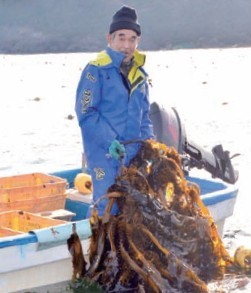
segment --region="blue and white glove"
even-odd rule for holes
[[[124,145],[123,145],[117,140],[113,140],[109,148],[109,153],[111,157],[118,160],[123,158],[125,154],[125,149]]]

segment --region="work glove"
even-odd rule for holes
[[[118,160],[123,158],[125,154],[125,149],[124,145],[123,145],[117,140],[113,140],[109,148],[109,153],[111,157]]]

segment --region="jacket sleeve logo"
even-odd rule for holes
[[[86,77],[86,78],[92,82],[96,82],[96,78],[89,72],[87,72]]]
[[[100,180],[104,179],[105,173],[104,169],[100,168],[94,168],[94,172],[96,173],[96,180]]]
[[[92,94],[90,90],[84,90],[83,94],[83,98],[81,102],[82,104],[82,113],[86,113],[89,106],[90,106],[92,98]]]

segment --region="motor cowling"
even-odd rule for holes
[[[233,184],[238,180],[238,171],[234,170],[229,153],[229,151],[225,151],[221,145],[214,146],[211,151],[206,150],[204,149],[196,143],[188,140],[186,134],[184,125],[183,125],[176,109],[172,107],[166,108],[155,102],[151,104],[150,111],[150,118],[153,124],[154,132],[157,141],[161,142],[170,147],[174,147],[180,154],[182,158],[183,169],[187,174],[191,168],[196,167],[199,169],[204,169],[210,173],[214,177],[219,178],[226,182]]]
[[[183,152],[184,144],[186,139],[186,135],[184,126],[182,125],[177,111],[173,107],[167,108],[163,108],[165,107],[159,105],[155,102],[150,105],[150,118],[153,124],[154,132],[157,141],[159,141],[165,144],[170,147],[174,147],[181,155]]]

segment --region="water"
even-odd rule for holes
[[[251,120],[249,104],[251,89],[250,77],[251,73],[251,48],[235,48],[233,49],[187,50],[148,52],[146,68],[149,73],[153,86],[150,91],[151,99],[176,108],[185,126],[188,137],[208,149],[219,143],[232,154],[241,153],[233,161],[235,167],[239,172],[239,193],[233,217],[226,220],[223,240],[231,255],[240,244],[251,248],[251,225],[250,212],[251,200],[249,184],[249,176],[251,168]],[[0,55],[0,71],[2,78],[0,90],[0,132],[1,136],[0,151],[0,177],[33,172],[49,172],[66,169],[81,167],[82,149],[81,137],[74,110],[75,92],[80,75],[84,65],[94,55],[86,54],[9,55]],[[238,289],[235,280],[227,281],[223,284],[224,292],[251,292],[251,284]]]

